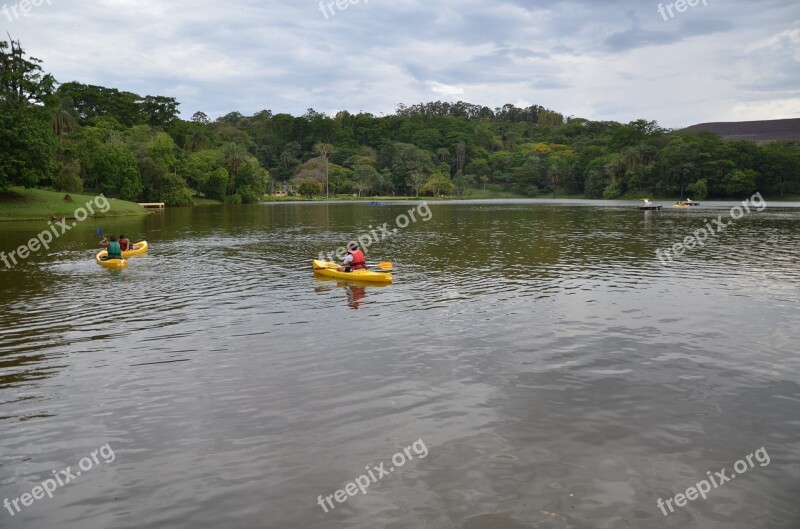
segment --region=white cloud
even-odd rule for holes
[[[445,84],[433,81],[434,82],[427,82],[432,92],[439,95],[448,98],[450,98],[464,95],[464,89],[459,87],[447,85]]]

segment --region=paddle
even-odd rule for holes
[[[393,263],[388,261],[384,261],[374,265],[369,265],[378,268],[384,271],[393,271]],[[315,262],[314,269],[324,269],[339,266],[334,263],[325,263],[325,266],[321,267],[317,267]]]
[[[99,227],[97,227],[96,230],[98,234],[101,238],[105,238],[103,234],[102,229]]]

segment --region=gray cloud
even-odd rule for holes
[[[648,0],[576,1],[534,0],[436,0],[371,0],[323,14],[318,0],[240,0],[231,5],[210,0],[96,0],[85,2],[57,0],[37,7],[26,17],[10,21],[0,13],[2,24],[62,82],[76,80],[148,94],[178,97],[184,117],[200,109],[214,116],[235,110],[249,115],[261,109],[301,114],[309,107],[332,114],[339,110],[391,113],[399,102],[410,104],[435,99],[464,100],[493,107],[511,103],[541,104],[569,115],[628,121],[639,118],[656,119],[665,126],[728,119],[794,117],[800,114],[800,60],[795,33],[800,27],[800,5],[794,0],[709,0],[665,20],[658,12],[659,3]]]

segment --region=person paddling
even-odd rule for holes
[[[365,255],[356,242],[351,242],[348,246],[348,255],[344,260],[341,267],[339,267],[339,271],[350,272],[367,268]]]
[[[121,260],[123,259],[122,252],[120,245],[118,241],[117,236],[112,235],[110,240],[105,237],[99,242],[99,247],[107,249],[107,256],[104,260],[118,259]]]
[[[139,245],[134,244],[127,239],[126,235],[121,234],[118,241],[122,252],[131,251],[140,249]]]
[[[129,251],[127,250],[131,249],[132,244],[131,243],[123,233],[119,237],[118,241],[122,252]]]

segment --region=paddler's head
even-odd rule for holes
[[[348,242],[348,250],[352,252],[353,252],[359,249],[358,243],[354,242],[350,242],[349,244]]]

